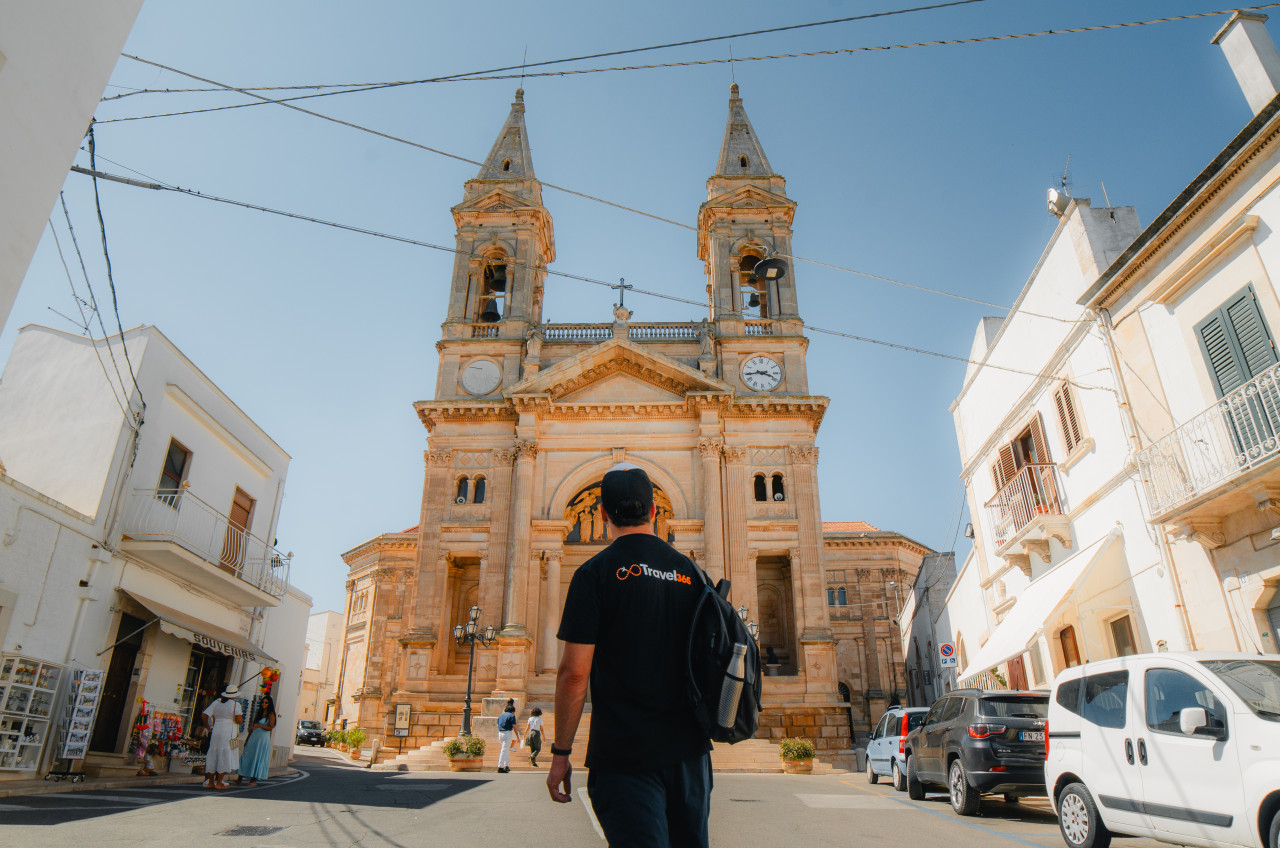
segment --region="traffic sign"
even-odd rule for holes
[[[958,667],[958,660],[955,654],[955,650],[953,645],[949,643],[941,643],[939,647],[940,658],[939,663],[939,667]]]

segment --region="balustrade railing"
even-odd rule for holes
[[[1254,377],[1137,454],[1137,458],[1153,516],[1164,514],[1247,472],[1273,460],[1280,452],[1280,370],[1279,364]]]
[[[632,324],[629,328],[629,338],[636,341],[653,340],[690,340],[697,339],[697,325],[686,323],[648,323],[644,324]]]
[[[773,335],[772,321],[745,321],[744,334],[748,336],[763,335]]]
[[[612,338],[612,329],[610,324],[545,324],[543,328],[543,337],[545,342],[567,342],[602,341]]]
[[[1023,467],[985,504],[997,547],[1004,541],[1016,535],[1039,515],[1061,515],[1062,509],[1055,465],[1051,463],[1033,463]]]
[[[291,558],[232,522],[228,516],[185,490],[159,489],[135,489],[125,507],[122,518],[122,533],[135,540],[168,542],[179,546],[206,562],[277,598],[281,598],[287,589]]]
[[[473,324],[471,327],[471,338],[478,338],[482,339],[491,338],[497,338],[499,335],[499,327],[495,324]]]

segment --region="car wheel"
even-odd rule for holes
[[[978,812],[981,801],[979,793],[968,783],[967,774],[961,759],[958,757],[952,761],[948,775],[948,786],[951,804],[956,813],[963,816],[971,816]]]
[[[867,778],[870,784],[877,784],[880,776],[874,771],[871,759],[868,755],[867,759],[866,770]]]
[[[891,764],[892,784],[895,790],[900,791],[905,791],[906,787],[906,777],[903,773],[898,761],[894,759]]]
[[[1280,848],[1280,809],[1273,815],[1269,830],[1269,839],[1267,844],[1267,848]]]
[[[1073,848],[1107,848],[1111,841],[1111,834],[1099,816],[1098,810],[1093,798],[1085,786],[1079,783],[1074,783],[1067,786],[1060,795],[1058,802],[1058,815],[1061,833],[1067,845]],[[1274,836],[1276,826],[1273,821],[1272,831]]]
[[[919,779],[914,758],[908,757],[907,764],[906,791],[912,800],[923,800],[925,796],[924,788]]]

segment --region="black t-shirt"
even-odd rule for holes
[[[642,771],[677,763],[710,751],[710,743],[698,725],[687,692],[687,640],[694,608],[703,585],[695,564],[658,537],[648,534],[626,534],[578,568],[570,584],[558,635],[562,641],[595,645],[590,679],[592,712],[586,767],[614,771]]]

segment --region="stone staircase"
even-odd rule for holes
[[[782,773],[783,767],[777,744],[765,739],[750,739],[733,745],[717,744],[712,753],[712,771],[742,773]],[[384,747],[374,769],[396,771],[449,771],[449,759],[443,752],[444,739],[418,749],[397,754],[395,748]],[[529,765],[527,749],[513,747],[510,757],[511,771],[545,771],[551,760],[550,743],[554,736],[554,715],[544,711],[544,741],[537,769]],[[487,741],[482,769],[489,772],[497,768],[499,745],[496,730],[491,722],[476,722],[474,733]],[[854,755],[850,750],[814,760],[813,774],[836,774],[853,770]],[[570,760],[575,769],[585,768],[585,756],[590,723],[590,713],[585,713],[575,735]]]
[[[136,763],[131,765],[127,763],[128,755],[91,752],[86,757],[83,762],[82,770],[87,777],[96,778],[110,778],[135,776],[139,767]]]

